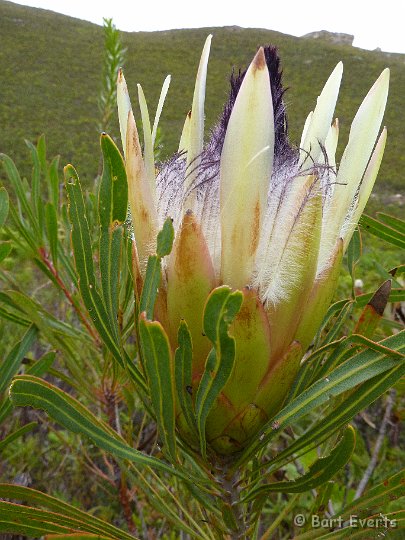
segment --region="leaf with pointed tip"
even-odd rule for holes
[[[58,226],[56,210],[53,204],[48,202],[45,206],[45,226],[49,244],[53,264],[56,268],[58,261]]]
[[[327,457],[322,457],[315,461],[310,467],[308,472],[296,480],[290,481],[278,482],[262,485],[250,491],[247,496],[243,497],[242,502],[248,502],[260,497],[265,496],[273,492],[292,493],[300,493],[308,491],[317,487],[329,481],[341,468],[345,466],[352,454],[355,446],[355,430],[350,426],[348,426],[338,443]]]
[[[378,343],[378,346],[383,347],[386,351],[366,349],[348,359],[331,372],[324,378],[318,380],[303,392],[285,405],[285,407],[262,428],[260,438],[253,441],[242,454],[240,458],[235,462],[235,466],[257,452],[261,448],[265,447],[268,443],[282,428],[286,427],[308,413],[315,408],[326,403],[332,398],[348,391],[378,376],[382,382],[392,370],[405,371],[404,353],[405,345],[403,338],[405,331],[394,335],[389,337]],[[360,396],[359,389],[354,394],[355,398]]]
[[[405,234],[405,221],[397,217],[386,214],[382,212],[377,212],[377,216],[379,220],[380,221],[398,231],[404,234]]]
[[[91,530],[95,533],[107,535],[106,538],[114,538],[121,540],[133,540],[134,537],[110,524],[63,501],[34,489],[22,486],[10,484],[0,484],[0,497],[18,500],[41,507],[55,514],[78,520],[82,525],[81,530]]]
[[[128,200],[128,193],[125,166],[119,150],[108,135],[102,133],[100,142],[103,155],[103,172],[100,184],[98,205],[100,225],[99,250],[99,259],[101,278],[101,287],[104,301],[115,341],[120,345],[120,339],[118,327],[118,296],[123,230],[123,224],[127,216]]]
[[[4,224],[7,218],[9,209],[9,199],[8,194],[5,188],[1,186],[0,191],[0,226],[1,228]]]
[[[170,345],[166,334],[160,323],[147,320],[141,315],[139,326],[140,341],[144,363],[149,385],[149,392],[159,429],[159,433],[163,443],[163,450],[168,453],[172,460],[176,460],[175,415],[175,405],[173,373]]]
[[[191,336],[186,323],[183,319],[180,323],[178,331],[178,347],[175,352],[175,359],[174,363],[176,390],[180,410],[183,415],[189,429],[193,433],[197,433],[196,426],[196,422],[191,394],[192,388],[192,373],[193,351]]]
[[[143,288],[141,293],[139,309],[140,313],[145,312],[148,320],[152,320],[159,286],[161,279],[161,259],[170,253],[172,248],[174,237],[174,230],[171,218],[167,218],[162,229],[159,233],[157,239],[157,255],[149,256],[145,276]]]
[[[400,228],[393,228],[392,226],[377,220],[376,219],[366,215],[363,215],[360,220],[360,225],[366,230],[372,234],[394,245],[403,249],[405,248],[405,233],[402,232]]]
[[[162,460],[145,454],[131,447],[110,427],[95,416],[78,401],[56,387],[36,377],[26,375],[15,377],[10,388],[10,396],[12,403],[16,406],[29,406],[40,409],[45,410],[53,420],[72,432],[87,436],[101,449],[112,454],[115,458],[128,460],[138,465],[161,470],[184,480],[191,481],[186,472],[170,466]]]
[[[1,451],[9,444],[13,442],[20,437],[25,434],[31,431],[37,426],[37,422],[30,422],[10,434],[1,440],[0,441],[0,451]]]
[[[220,393],[228,380],[233,368],[235,353],[235,339],[228,334],[228,328],[238,312],[243,302],[243,294],[239,291],[232,292],[226,285],[215,289],[210,295],[205,306],[203,324],[204,332],[213,344],[213,348],[208,355],[204,371],[196,395],[196,411],[197,425],[200,438],[201,455],[206,456],[206,437],[205,428],[208,415]]]
[[[354,284],[355,277],[355,267],[359,260],[361,256],[362,252],[362,241],[360,232],[358,228],[356,228],[350,241],[347,253],[347,265]]]
[[[34,216],[32,208],[27,197],[26,189],[16,166],[11,158],[4,154],[0,154],[0,157],[9,180],[13,188],[19,203],[18,218],[16,212],[15,215],[16,220],[20,221],[26,231],[28,236],[31,236],[33,231],[38,238],[39,235],[38,223]],[[25,223],[23,224],[24,220],[22,212],[23,210],[28,220],[32,231],[28,229]]]
[[[24,357],[32,346],[38,334],[38,330],[34,324],[30,326],[22,338],[12,349],[0,365],[0,394],[6,389],[14,375],[16,374]]]
[[[384,282],[375,293],[364,309],[360,317],[354,330],[354,334],[360,334],[371,339],[376,328],[382,317],[388,301],[391,290],[391,280]]]
[[[344,401],[332,409],[330,413],[315,422],[308,429],[305,433],[293,442],[284,450],[278,454],[265,465],[271,470],[277,470],[286,460],[290,461],[292,456],[299,456],[317,447],[325,441],[354,418],[354,416],[366,408],[397,382],[405,373],[405,365],[402,363],[380,375],[376,376],[357,387],[351,394],[346,397]]]

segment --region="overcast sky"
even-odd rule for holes
[[[147,1],[109,0],[23,0],[17,3],[48,9],[101,24],[103,17],[111,17],[118,28],[127,31],[148,31],[181,28],[189,28],[236,25],[244,27],[265,28],[297,36],[318,30],[327,30],[355,35],[354,46],[373,50],[378,47],[385,51],[405,53],[405,0],[334,0],[266,0],[234,0],[230,2],[223,0],[205,0],[193,2],[189,0],[151,0]]]

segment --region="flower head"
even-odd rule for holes
[[[230,94],[220,119],[208,141],[204,143],[204,97],[211,35],[205,43],[199,67],[191,110],[186,119],[177,154],[155,169],[153,147],[155,127],[151,130],[146,103],[140,85],[138,90],[145,140],[142,152],[124,78],[121,72],[118,81],[118,106],[140,280],[144,272],[148,256],[155,251],[156,234],[168,216],[173,217],[176,235],[173,251],[164,263],[164,276],[156,314],[168,332],[173,349],[177,347],[177,329],[182,318],[188,323],[193,343],[193,388],[198,387],[211,346],[202,332],[202,317],[207,297],[217,286],[224,285],[243,291],[243,304],[230,329],[236,344],[234,368],[207,421],[207,439],[215,450],[226,453],[238,450],[259,425],[279,410],[290,388],[304,353],[314,336],[334,293],[342,256],[368,199],[380,166],[386,139],[386,129],[379,133],[388,93],[389,71],[384,71],[366,96],[353,121],[347,145],[337,168],[335,156],[340,126],[333,116],[343,70],[341,61],[330,76],[305,124],[299,149],[289,143],[279,57],[274,47],[259,48],[247,71],[232,76]],[[167,87],[166,83],[158,109],[158,119]]]

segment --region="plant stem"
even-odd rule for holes
[[[377,464],[378,460],[379,453],[385,437],[386,431],[391,415],[394,404],[395,398],[395,390],[391,390],[387,396],[387,400],[386,407],[383,419],[381,424],[376,442],[373,451],[370,461],[366,470],[358,486],[354,499],[361,497],[372,474]]]
[[[52,263],[48,258],[47,254],[44,248],[39,248],[39,253],[42,261],[53,275],[55,280],[73,308],[76,312],[83,324],[98,346],[100,344],[98,335],[97,335],[77,304],[61,279],[57,270]]]

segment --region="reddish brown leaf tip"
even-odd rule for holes
[[[382,316],[388,301],[391,290],[392,285],[391,280],[387,280],[387,281],[383,283],[373,296],[369,302],[369,305],[374,308],[374,309],[378,315]]]
[[[262,70],[266,68],[267,67],[266,60],[263,47],[260,47],[254,58],[253,63],[253,68],[256,70]]]

